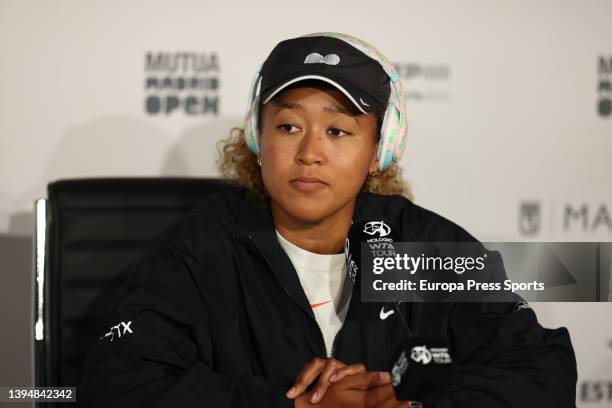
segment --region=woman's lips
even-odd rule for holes
[[[309,191],[318,190],[324,188],[328,184],[315,177],[300,177],[290,181],[290,184],[295,188],[299,190],[305,191]]]

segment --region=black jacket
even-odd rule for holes
[[[292,263],[278,242],[270,210],[244,189],[232,188],[212,196],[173,224],[139,262],[134,273],[121,289],[119,301],[87,358],[78,397],[82,406],[171,407],[292,407],[294,402],[284,396],[303,366],[315,356],[325,358],[326,352],[322,336]],[[449,341],[454,357],[451,386],[442,393],[426,397],[426,407],[575,407],[576,363],[567,329],[548,330],[540,327],[531,308],[517,311],[508,303],[404,303],[399,306],[413,333],[419,336],[443,337]],[[359,291],[354,289],[345,321],[333,344],[333,357],[347,364],[363,362],[369,371],[391,371],[393,358],[401,348],[403,334],[396,320],[379,318],[380,304],[361,302]],[[471,235],[454,223],[399,196],[385,196],[359,192],[353,219],[384,217],[403,241],[439,242],[476,241]]]

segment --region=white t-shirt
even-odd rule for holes
[[[334,338],[344,322],[348,307],[352,286],[350,281],[346,279],[346,261],[344,253],[338,254],[318,254],[304,250],[288,241],[276,231],[279,242],[287,254],[297,271],[300,282],[312,308],[317,322],[322,331],[327,353],[327,357],[331,357],[331,351]]]

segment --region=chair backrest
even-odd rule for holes
[[[57,181],[48,185],[48,200],[39,216],[46,219],[46,228],[38,228],[42,220],[37,219],[37,232],[45,231],[44,279],[38,278],[38,283],[35,308],[41,316],[36,316],[35,365],[35,380],[38,386],[76,386],[80,381],[82,363],[102,324],[116,300],[115,294],[132,266],[151,243],[170,223],[209,195],[226,187],[223,181],[216,179],[178,178],[112,178],[108,179],[81,179]]]

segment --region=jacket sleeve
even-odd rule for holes
[[[540,325],[533,310],[517,296],[517,301],[507,302],[476,302],[450,303],[448,314],[448,337],[453,363],[444,374],[443,389],[437,389],[435,384],[424,393],[422,399],[426,408],[511,407],[561,408],[575,407],[577,375],[576,359],[567,328],[547,329]],[[428,238],[433,242],[478,242],[474,237],[462,228],[440,217],[429,217],[435,222],[425,223],[423,229],[429,233]],[[412,367],[408,367],[396,392],[397,397],[402,397],[402,384],[409,383]],[[498,276],[491,277],[492,281],[504,279],[503,262]],[[404,223],[421,224],[405,218]]]
[[[109,318],[107,327],[95,342],[86,359],[82,381],[78,389],[78,398],[81,406],[112,407],[293,407],[293,401],[285,398],[285,387],[272,379],[252,375],[248,369],[240,368],[224,375],[215,370],[214,346],[218,341],[215,328],[211,322],[209,306],[197,290],[193,272],[203,267],[195,226],[199,221],[193,215],[175,223],[140,260],[130,278],[121,288],[119,299]],[[220,245],[218,240],[211,242],[208,251],[217,252],[215,245]]]
[[[523,303],[455,303],[450,312],[451,350],[453,364],[445,375],[444,389],[435,390],[435,385],[424,392],[422,398],[425,407],[445,408],[458,407],[531,407],[546,408],[575,407],[575,395],[577,376],[576,362],[568,331],[564,328],[552,330],[543,328],[537,321],[534,312]],[[409,369],[406,376],[402,383],[410,381]],[[396,394],[401,397],[401,390],[396,389]]]

